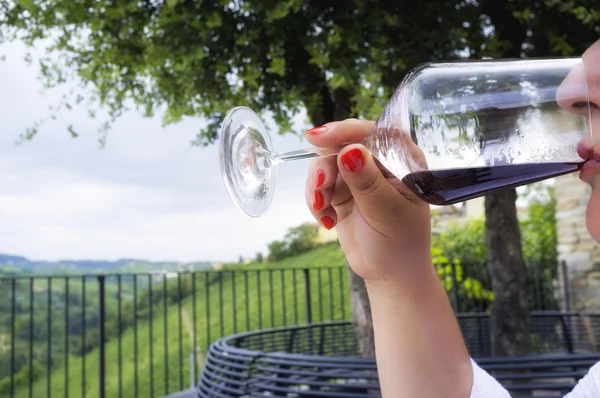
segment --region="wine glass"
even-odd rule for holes
[[[448,205],[472,199],[500,189],[512,188],[580,170],[586,159],[577,152],[578,145],[592,137],[591,109],[581,57],[543,59],[493,60],[427,63],[415,68],[406,75],[383,110],[372,131],[361,143],[367,147],[379,163],[430,205]],[[228,194],[237,208],[251,217],[260,217],[268,211],[272,202],[276,184],[275,166],[287,161],[335,155],[343,148],[309,148],[283,153],[275,151],[265,125],[259,116],[248,107],[235,107],[227,113],[220,130],[220,163],[222,175]]]

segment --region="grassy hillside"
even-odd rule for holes
[[[212,268],[209,262],[184,263],[172,262],[152,262],[143,260],[125,259],[112,261],[63,260],[58,262],[32,261],[23,257],[0,254],[0,397],[8,391],[11,373],[21,373],[18,377],[20,384],[28,382],[29,363],[33,364],[35,374],[54,367],[64,359],[66,352],[78,356],[90,352],[98,346],[99,306],[99,279],[95,274],[113,274],[104,278],[105,297],[116,298],[107,303],[105,322],[108,338],[113,339],[119,334],[118,323],[130,328],[133,322],[132,309],[134,291],[143,292],[151,283],[156,283],[156,279],[144,274],[135,279],[126,273],[156,272],[184,270],[195,271]],[[123,316],[120,322],[117,321],[117,296],[121,297]],[[149,310],[146,302],[146,308],[138,308],[138,315]],[[68,324],[69,333],[65,336],[65,329]],[[33,350],[29,350],[30,342],[33,342]],[[16,339],[10,339],[14,333]],[[83,338],[84,332],[88,338]]]
[[[331,244],[299,256],[271,264],[257,264],[235,265],[219,272],[200,272],[180,276],[181,285],[195,285],[194,294],[166,307],[156,301],[152,305],[152,320],[147,311],[138,315],[137,325],[125,331],[121,338],[109,341],[106,346],[106,394],[111,397],[132,396],[155,397],[187,388],[189,371],[189,355],[192,350],[195,324],[196,344],[201,348],[200,357],[209,343],[222,336],[246,330],[306,322],[305,287],[305,273],[298,268],[309,267],[312,321],[349,318],[350,306],[347,294],[348,284],[343,255],[337,245]],[[51,396],[65,396],[65,384],[70,397],[98,397],[98,351],[94,350],[84,357],[71,357],[52,372],[37,379],[33,386],[34,396],[45,392],[49,385]],[[28,385],[17,390],[17,398],[30,396]],[[106,305],[114,306],[116,298],[110,296]],[[161,287],[159,283],[152,288],[154,292]]]

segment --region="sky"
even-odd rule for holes
[[[105,148],[99,148],[97,131],[101,120],[89,118],[85,106],[64,114],[63,118],[44,124],[35,139],[17,144],[18,137],[38,119],[48,115],[48,106],[55,104],[61,92],[45,91],[38,79],[38,69],[23,62],[26,48],[18,42],[0,46],[0,54],[7,57],[0,65],[0,253],[21,255],[33,260],[137,258],[158,261],[237,261],[240,255],[250,257],[261,251],[266,254],[268,242],[282,238],[288,228],[314,220],[305,203],[304,190],[308,160],[294,161],[278,166],[277,175],[278,185],[270,212],[260,218],[252,218],[240,212],[229,199],[221,179],[218,157],[218,145],[195,147],[190,144],[203,122],[199,117],[163,128],[160,117],[148,119],[133,111],[126,114],[111,128]],[[272,137],[275,150],[294,150],[310,145],[297,135]],[[65,128],[72,122],[81,136],[74,140]],[[299,117],[298,131],[308,127]]]

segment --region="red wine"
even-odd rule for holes
[[[500,189],[513,188],[580,170],[585,162],[575,162],[573,163],[542,163],[507,165],[464,168],[444,169],[411,173],[405,176],[402,180],[411,190],[423,200],[434,205],[449,205],[475,198]]]

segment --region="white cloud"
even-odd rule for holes
[[[278,171],[278,187],[271,212],[260,219],[250,218],[239,212],[228,198],[220,176],[217,144],[207,148],[189,147],[202,120],[191,120],[163,129],[159,118],[146,119],[133,112],[124,116],[112,129],[105,149],[98,149],[96,129],[100,120],[88,119],[85,107],[67,114],[64,119],[47,123],[35,139],[20,145],[14,144],[19,135],[38,118],[46,116],[48,105],[54,104],[57,94],[41,95],[36,68],[26,68],[22,60],[23,47],[16,44],[2,46],[8,60],[0,64],[0,232],[0,252],[19,254],[36,259],[83,258],[112,259],[123,257],[134,257],[158,260],[237,260],[239,255],[250,256],[260,250],[264,251],[268,242],[282,237],[287,228],[312,219],[304,201],[304,186],[307,161],[301,161],[282,165]],[[305,146],[296,136],[274,137],[276,150],[290,150]],[[67,123],[74,123],[82,135],[73,140],[66,131]]]

